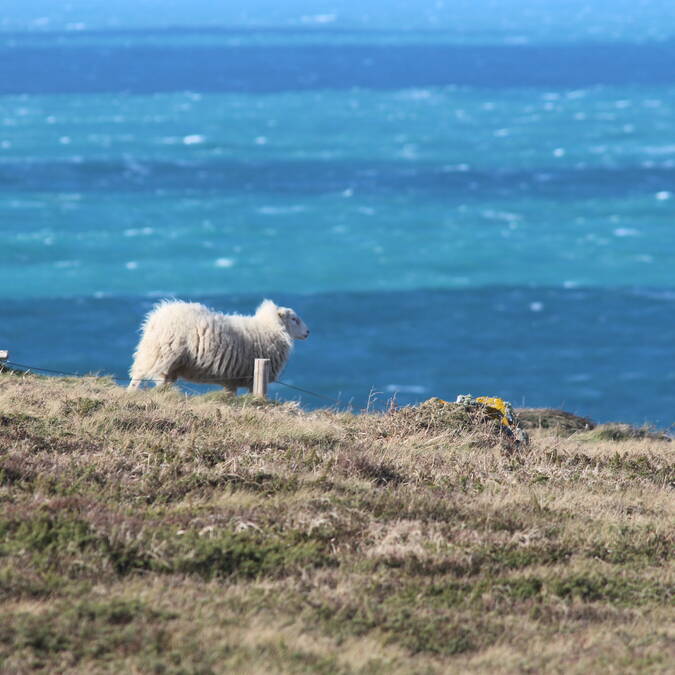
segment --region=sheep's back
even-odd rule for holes
[[[223,315],[215,315],[214,320],[214,334],[219,333],[220,347],[220,353],[227,354],[219,371],[241,378],[252,378],[255,358],[266,358],[270,360],[270,377],[273,381],[280,373],[288,358],[292,344],[292,340],[285,330],[273,328],[257,320],[256,317]]]
[[[226,315],[211,310],[202,304],[177,301],[169,301],[161,304],[149,314],[143,328],[143,339],[155,343],[176,356],[177,376],[196,381],[239,380],[240,384],[248,386],[253,376],[255,358],[269,358],[271,367],[270,377],[273,381],[284,367],[292,347],[292,340],[286,331],[257,320],[255,316]]]
[[[142,328],[143,338],[153,338],[165,344],[171,344],[177,341],[189,342],[194,329],[202,324],[208,315],[208,309],[198,303],[188,303],[177,301],[168,301],[160,304],[148,314]]]

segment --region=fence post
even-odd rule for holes
[[[265,398],[267,397],[267,393],[269,378],[270,359],[266,359],[256,358],[254,362],[253,395],[258,397]]]
[[[4,361],[8,360],[9,358],[9,351],[7,350],[0,350],[0,368],[4,365]]]

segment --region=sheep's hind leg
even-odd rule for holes
[[[137,368],[132,368],[130,375],[131,379],[128,386],[128,390],[135,390],[142,389],[147,382],[149,381],[147,373]]]

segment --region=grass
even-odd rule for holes
[[[515,443],[489,416],[454,405],[433,404],[362,415],[325,411],[304,412],[295,406],[217,393],[189,398],[172,389],[129,393],[105,379],[47,378],[0,373],[0,656],[0,672],[82,672],[316,673],[669,672],[673,655],[673,445],[664,434],[620,424],[599,425],[557,410],[521,411],[531,443]]]

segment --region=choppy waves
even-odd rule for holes
[[[670,423],[675,405],[672,310],[675,261],[675,149],[675,75],[662,65],[673,60],[673,44],[467,46],[363,43],[321,45],[265,43],[264,35],[245,48],[183,44],[106,45],[92,44],[0,45],[0,170],[1,291],[5,310],[0,338],[20,362],[66,370],[125,373],[142,316],[157,298],[173,296],[204,300],[222,309],[249,312],[263,295],[297,307],[312,326],[313,339],[299,347],[285,378],[361,408],[370,395],[382,404],[393,395],[404,404],[434,395],[452,399],[459,393],[502,395],[517,404],[559,406],[600,419]]]

